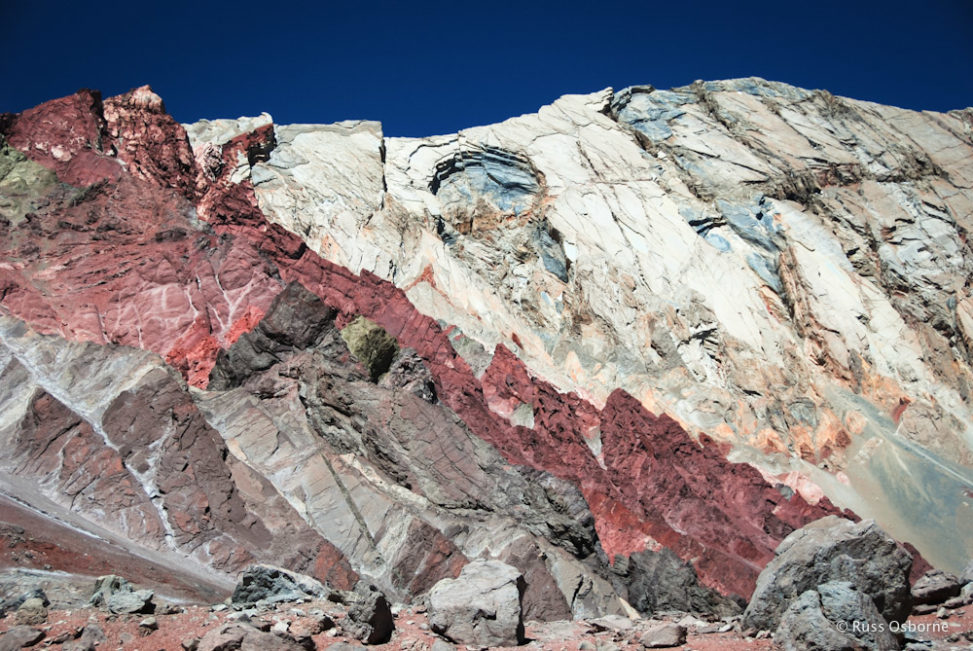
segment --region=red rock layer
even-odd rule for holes
[[[75,338],[123,342],[160,352],[196,386],[204,386],[218,350],[251,326],[286,282],[297,281],[340,311],[343,322],[360,313],[380,324],[404,346],[414,348],[430,368],[441,400],[458,414],[475,433],[498,448],[508,461],[544,470],[579,484],[595,517],[602,544],[611,557],[662,544],[694,562],[702,581],[725,592],[749,596],[759,571],[780,539],[806,522],[836,510],[826,501],[813,507],[798,496],[786,500],[750,466],[729,463],[710,439],[695,442],[668,417],[655,417],[624,392],[615,391],[602,411],[572,394],[559,394],[551,385],[530,376],[523,363],[500,347],[481,384],[433,319],[418,313],[401,290],[365,271],[359,276],[316,255],[295,235],[267,221],[260,211],[250,182],[232,183],[229,176],[242,155],[250,159],[274,146],[271,126],[241,136],[205,156],[205,170],[185,158],[185,135],[179,125],[160,116],[161,104],[140,102],[134,93],[106,102],[111,142],[122,143],[117,156],[128,164],[120,173],[111,152],[102,151],[97,136],[106,129],[100,103],[85,93],[41,106],[13,120],[9,141],[33,159],[54,169],[64,182],[84,184],[103,180],[77,206],[63,205],[28,223],[29,234],[0,233],[5,242],[18,241],[20,245],[3,253],[16,261],[14,272],[0,270],[0,295],[6,308],[41,330]],[[534,406],[534,428],[514,426],[489,406],[519,402]],[[601,431],[604,468],[584,442]],[[67,163],[50,153],[66,137],[74,157]],[[195,196],[196,214],[208,224],[193,223],[188,199]]]
[[[18,429],[17,441],[3,453],[14,461],[13,473],[28,478],[53,478],[60,494],[68,498],[72,508],[91,517],[106,528],[118,531],[122,522],[132,524],[130,535],[137,541],[154,546],[161,546],[165,530],[157,511],[139,483],[124,465],[122,457],[82,419],[46,392],[38,391],[34,395]]]

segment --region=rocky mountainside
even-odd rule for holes
[[[738,612],[781,539],[825,514],[872,518],[935,565],[957,573],[973,553],[973,249],[973,110],[921,114],[747,78],[664,91],[641,87],[563,98],[534,114],[448,136],[385,139],[377,122],[276,126],[268,116],[179,125],[147,86],[107,100],[87,90],[0,120],[0,491],[10,503],[98,550],[121,549],[202,593],[228,591],[245,566],[268,561],[347,590],[364,576],[397,602],[413,601],[478,557],[501,560],[523,573],[525,618],[544,621],[653,611]],[[913,574],[929,568],[918,556]]]

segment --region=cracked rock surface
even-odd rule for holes
[[[266,116],[178,125],[147,86],[110,99],[85,90],[0,121],[0,493],[61,530],[172,568],[199,592],[229,591],[236,573],[253,563],[270,563],[341,589],[373,583],[393,602],[412,602],[479,559],[507,563],[525,579],[522,608],[533,619],[593,618],[670,608],[730,616],[752,592],[781,540],[822,516],[871,517],[893,536],[916,545],[914,575],[935,566],[958,574],[973,553],[971,542],[973,255],[966,240],[973,216],[973,113],[914,113],[746,78],[664,91],[643,87],[564,97],[536,113],[442,137],[387,138],[375,122],[281,126]]]

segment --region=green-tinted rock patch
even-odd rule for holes
[[[381,326],[362,316],[358,317],[341,330],[341,336],[352,354],[368,369],[371,378],[374,382],[389,369],[398,351],[398,343]]]
[[[41,199],[52,191],[57,185],[57,179],[53,172],[26,158],[22,153],[11,147],[0,136],[0,218],[6,219],[10,224],[18,224],[28,212],[32,212],[42,203]]]

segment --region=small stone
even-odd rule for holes
[[[936,613],[937,618],[941,619],[945,619],[949,618],[950,614],[948,610],[944,607],[939,607]]]
[[[301,618],[291,623],[290,628],[290,634],[297,639],[311,637],[335,626],[334,621],[324,615]]]
[[[973,603],[973,582],[966,584],[962,589],[960,595],[964,602],[965,603]]]
[[[680,646],[685,643],[687,632],[686,627],[680,624],[670,623],[653,627],[648,630],[639,637],[639,642],[646,648],[667,648]]]
[[[195,637],[189,639],[181,641],[181,646],[184,651],[196,651],[199,645],[200,639],[201,638]]]
[[[272,626],[271,631],[273,633],[280,636],[287,636],[289,629],[289,622],[285,620],[281,620],[283,621],[278,621]]]
[[[367,644],[382,644],[389,640],[395,627],[389,604],[384,594],[375,587],[365,582],[359,582],[349,596],[351,603],[348,613],[348,617],[343,626],[351,635]]]
[[[147,633],[157,630],[159,627],[156,617],[150,616],[140,621],[139,628],[143,630]]]
[[[63,645],[67,641],[75,638],[79,632],[64,631],[59,634],[49,639],[50,643],[53,645],[59,644]]]
[[[224,611],[228,609],[228,605],[221,603],[220,604],[216,604],[211,607],[211,611],[214,612],[220,612]]]
[[[960,596],[953,597],[947,600],[943,603],[943,607],[950,609],[956,609],[962,607],[966,603],[962,595],[958,595]]]
[[[935,612],[938,607],[933,604],[922,604],[913,606],[911,613],[914,615],[920,616]]]

